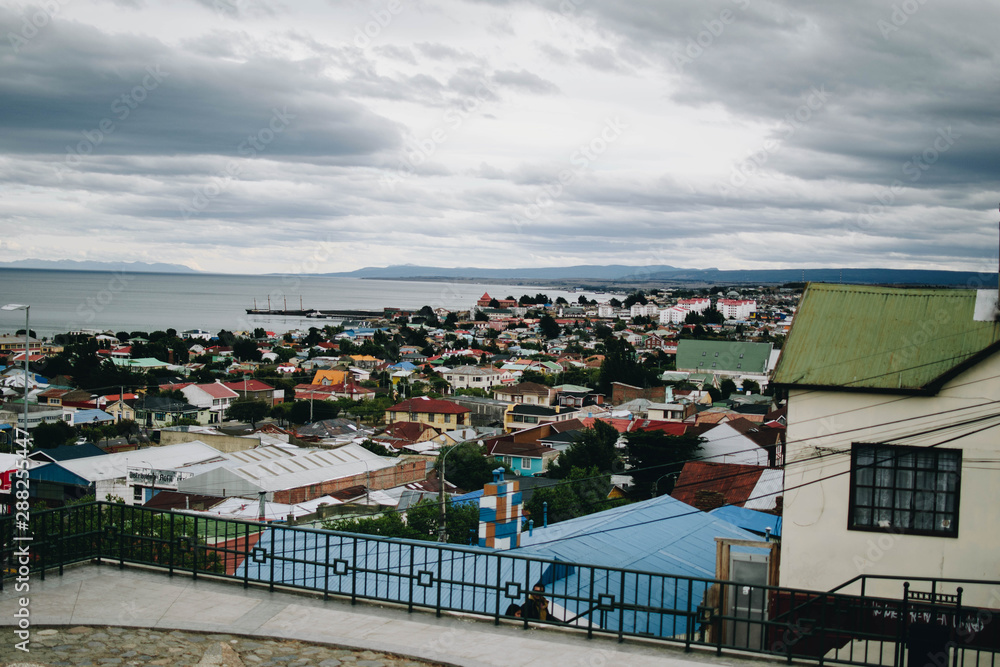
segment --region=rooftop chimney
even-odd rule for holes
[[[493,470],[494,482],[485,485],[480,503],[479,546],[500,549],[518,548],[521,531],[522,507],[522,496],[518,489],[519,485],[518,481],[503,481],[504,468]]]

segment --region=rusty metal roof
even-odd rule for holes
[[[974,290],[892,288],[834,284],[810,284],[805,291],[772,380],[783,385],[907,393],[935,393],[943,383],[1000,347],[1000,322],[977,316],[977,298],[982,301],[983,295]]]

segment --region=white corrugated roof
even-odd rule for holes
[[[350,444],[334,450],[317,450],[308,454],[237,467],[235,471],[243,476],[257,481],[260,486],[268,491],[277,491],[351,476],[386,468],[393,467],[396,463],[393,459],[381,457],[358,445]]]
[[[783,469],[764,468],[749,498],[743,506],[748,509],[761,510],[769,510],[776,508],[776,497],[783,495]]]
[[[58,462],[60,466],[85,479],[93,481],[126,477],[128,467],[138,468],[173,469],[197,463],[205,463],[216,459],[223,460],[220,451],[200,441],[155,447]]]

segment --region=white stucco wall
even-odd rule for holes
[[[909,438],[903,436],[1000,412],[995,402],[1000,396],[1000,354],[996,354],[951,381],[934,397],[921,397],[886,394],[791,390],[788,405],[787,457],[780,579],[780,585],[826,591],[860,574],[988,579],[1000,579],[1000,441],[1000,427],[972,434],[997,419]],[[965,433],[966,437],[939,445],[943,448],[963,450],[957,538],[848,530],[851,442],[874,442],[927,447]],[[984,586],[966,586],[965,603],[999,607],[1000,600]],[[902,592],[902,581],[868,588],[869,592],[897,596]],[[815,480],[842,473],[825,481]]]

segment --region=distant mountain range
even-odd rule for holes
[[[193,269],[184,265],[163,263],[129,262],[116,262],[26,259],[10,262],[0,262],[0,268],[40,269],[51,270],[80,271],[111,271],[126,270],[132,272],[170,273],[199,273]]]
[[[875,284],[960,286],[997,285],[996,275],[971,272],[910,269],[854,268],[726,270],[714,268],[699,269],[681,268],[668,265],[578,265],[562,267],[495,269],[473,267],[445,268],[407,264],[384,267],[367,267],[353,271],[321,274],[333,277],[388,279],[462,280],[467,282],[510,281],[559,281],[565,283],[582,283],[588,281],[607,283],[641,283],[650,281],[680,283],[737,284],[775,284],[806,281]],[[196,274],[200,272],[181,264],[134,262],[115,262],[25,259],[12,262],[0,262],[0,268],[37,269],[75,271],[117,271]]]
[[[844,268],[752,270],[687,269],[664,265],[635,266],[621,265],[585,265],[523,269],[447,268],[410,265],[398,265],[386,267],[368,267],[349,272],[323,274],[339,277],[397,279],[525,280],[548,280],[577,281],[594,280],[626,283],[652,281],[738,284],[774,284],[806,281],[872,284],[919,284],[949,286],[963,286],[996,285],[996,276],[972,272],[908,269],[866,269]]]

